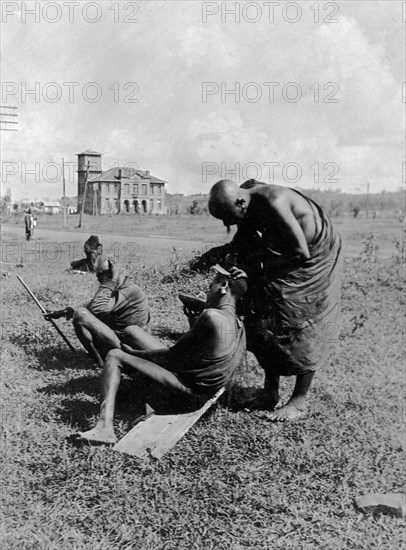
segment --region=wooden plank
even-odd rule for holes
[[[113,450],[141,458],[151,455],[159,459],[177,443],[198,420],[219,398],[224,393],[224,388],[221,388],[214,396],[207,400],[201,408],[192,412],[166,415],[154,415],[139,423],[118,442],[113,448]]]

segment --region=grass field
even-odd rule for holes
[[[98,411],[99,373],[75,340],[70,323],[59,321],[78,351],[72,353],[41,315],[14,275],[20,274],[48,309],[86,303],[98,285],[93,275],[73,275],[67,272],[68,256],[66,249],[56,261],[30,254],[22,264],[11,259],[10,276],[2,279],[2,518],[0,547],[7,549],[79,549],[206,550],[399,549],[405,546],[405,520],[384,516],[361,515],[352,505],[355,496],[370,492],[405,492],[404,475],[405,414],[404,325],[404,234],[397,220],[355,220],[346,218],[335,221],[344,237],[346,254],[343,293],[343,320],[338,353],[317,374],[310,393],[311,414],[304,420],[284,425],[271,424],[265,411],[246,412],[238,409],[237,399],[246,388],[261,386],[264,377],[250,353],[237,373],[229,392],[161,461],[139,461],[100,447],[75,448],[70,442],[71,433],[91,426]],[[158,247],[142,246],[128,266],[136,281],[146,290],[152,304],[154,333],[169,343],[188,327],[176,293],[206,289],[206,279],[201,275],[190,277],[180,269],[190,252],[174,250],[169,240]],[[224,230],[210,218],[189,216],[182,229],[176,216],[141,222],[107,217],[99,227],[87,217],[82,231],[91,234],[162,235],[213,242],[224,239]],[[133,381],[126,377],[121,386],[115,428],[122,436],[142,409]],[[37,236],[34,241],[44,245],[58,238],[56,232],[50,236]],[[7,234],[7,242],[22,246],[22,235]],[[290,392],[293,380],[285,378],[282,391]],[[57,218],[49,217],[49,229],[56,230]]]

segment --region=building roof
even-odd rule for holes
[[[61,207],[60,203],[56,201],[51,201],[53,202],[44,202],[44,207],[48,207],[48,208],[52,207],[53,208],[57,207],[59,208]]]
[[[88,179],[89,183],[106,182],[117,182],[119,179],[119,170],[121,170],[121,180],[131,182],[139,181],[144,179],[148,179],[152,183],[160,183],[164,184],[167,183],[166,181],[156,177],[151,174],[148,175],[146,171],[138,170],[133,168],[123,167],[115,167],[108,170],[102,172]]]
[[[90,149],[87,149],[87,150],[81,153],[76,154],[76,156],[84,155],[91,156],[100,156],[103,154]]]

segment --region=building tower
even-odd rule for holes
[[[102,170],[102,154],[89,149],[76,155],[78,158],[78,211],[81,207],[81,203],[84,190],[88,163],[90,162],[88,181],[92,179],[95,176],[101,174]],[[92,185],[88,185],[86,195],[84,213],[93,214],[93,192]]]

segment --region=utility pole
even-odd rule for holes
[[[79,219],[79,223],[78,227],[80,228],[82,224],[82,217],[84,212],[87,190],[88,178],[90,167],[90,161],[88,161],[86,173],[85,178],[83,194],[82,198],[80,215]]]
[[[371,183],[367,182],[367,188],[366,205],[366,217],[369,217],[369,200],[370,188],[370,184]]]
[[[18,131],[18,128],[11,127],[7,126],[1,126],[3,124],[10,125],[18,125],[18,121],[15,119],[18,117],[17,108],[16,106],[12,106],[0,105],[0,117],[4,118],[0,118],[0,131]],[[7,109],[11,109],[11,111],[4,111]],[[10,121],[10,117],[14,119]]]
[[[63,192],[63,227],[66,228],[67,226],[67,216],[66,197],[66,186],[65,177],[64,162],[64,158],[62,158],[62,172]]]
[[[121,186],[122,172],[121,168],[119,168],[118,173],[118,181],[119,179],[118,188],[118,203],[117,208],[118,212],[116,213],[120,214],[121,212],[121,201],[122,191]]]

